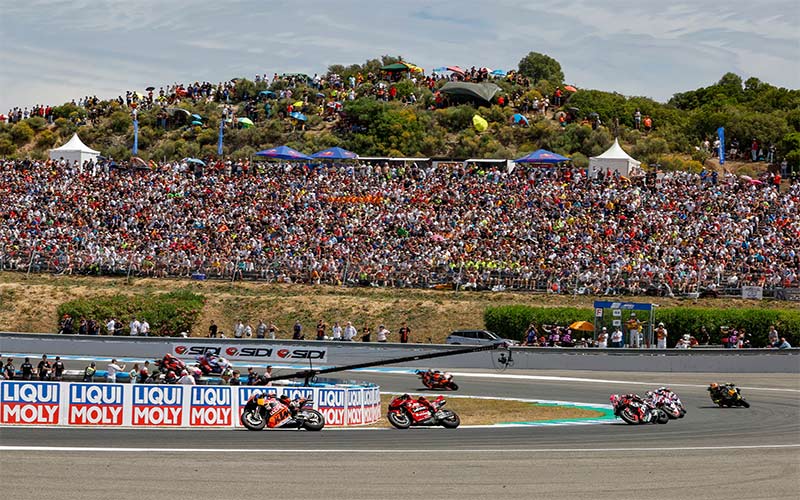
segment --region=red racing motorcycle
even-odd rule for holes
[[[452,374],[435,370],[417,370],[416,373],[426,388],[436,390],[458,391],[458,385],[453,380]]]
[[[435,400],[429,401],[423,395],[416,399],[406,394],[396,397],[390,402],[387,417],[390,423],[398,429],[406,429],[412,426],[441,426],[447,428],[457,428],[460,424],[460,418],[455,412],[443,408],[446,402],[443,396],[438,396]]]

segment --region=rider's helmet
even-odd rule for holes
[[[719,388],[719,384],[717,383],[711,383],[709,386],[709,390],[714,390]]]
[[[655,395],[653,391],[648,391],[645,393],[645,397],[649,399],[652,399]]]

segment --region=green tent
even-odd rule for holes
[[[490,103],[495,94],[501,90],[496,84],[485,82],[480,83],[458,82],[447,82],[440,90],[441,93],[456,97],[460,97],[468,100],[479,101]]]
[[[381,70],[391,72],[405,71],[409,71],[409,67],[405,64],[400,62],[392,64],[380,68]]]

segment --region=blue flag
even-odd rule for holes
[[[134,139],[132,151],[132,155],[135,156],[138,154],[138,135],[139,129],[138,124],[138,120],[134,119],[133,121],[134,133]]]
[[[219,131],[218,146],[217,154],[221,157],[223,153],[223,138],[224,132],[223,134],[224,124],[224,119],[221,119]]]
[[[719,140],[719,146],[718,150],[719,162],[721,165],[725,163],[725,144],[724,127],[719,127],[717,131],[718,136]]]

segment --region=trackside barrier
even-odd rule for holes
[[[220,427],[227,428],[242,427],[240,420],[241,411],[253,392],[264,391],[293,398],[300,396],[314,400],[314,407],[324,415],[327,426],[341,427],[375,423],[381,416],[380,389],[377,385],[308,387],[210,386],[87,383],[24,381],[0,381],[0,425],[52,425],[90,427],[95,426],[128,427]]]

